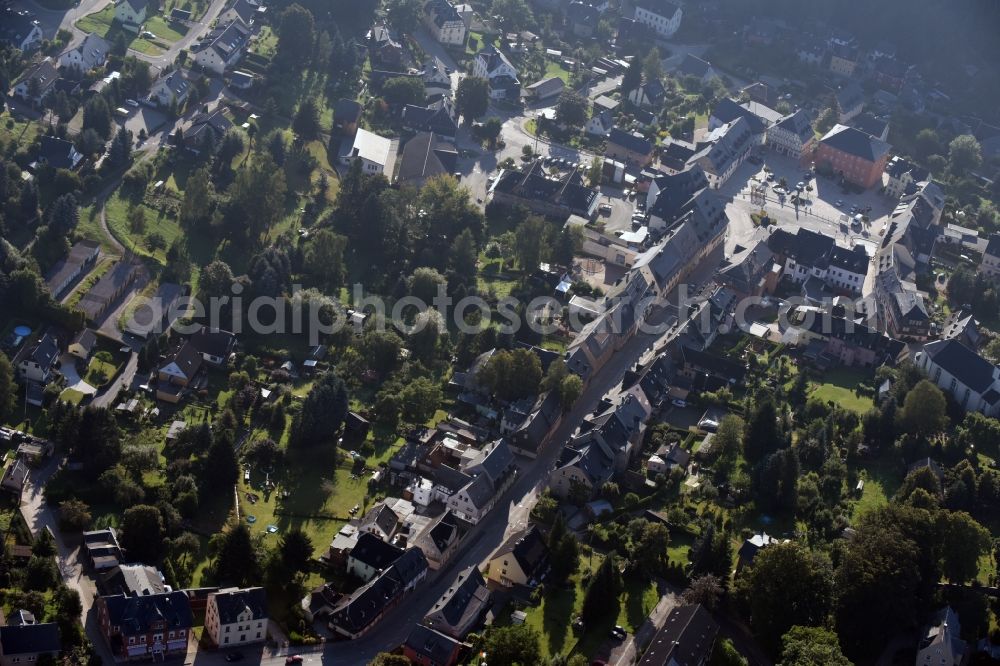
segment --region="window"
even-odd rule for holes
[[[259,639],[261,638],[261,632],[258,631],[256,635],[256,638]]]

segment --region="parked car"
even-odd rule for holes
[[[605,215],[610,215],[612,211],[612,206],[608,203],[601,203],[598,208],[600,214]]]
[[[299,664],[303,663],[304,659],[301,655],[292,655],[287,657],[285,661],[286,665],[295,664]]]
[[[835,206],[838,208],[840,208],[844,206],[844,202],[842,200],[838,200],[835,202]]]
[[[687,405],[686,401],[681,399],[673,399],[670,403],[676,407],[682,408],[685,408]]]
[[[618,640],[623,640],[626,638],[627,634],[626,630],[620,625],[617,625],[610,630],[610,635]]]
[[[243,659],[243,654],[237,651],[228,653],[225,657],[225,662],[234,662],[239,661]]]

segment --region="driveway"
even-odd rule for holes
[[[137,368],[138,356],[135,352],[132,352],[123,370],[113,382],[103,391],[93,399],[92,405],[96,407],[111,407],[114,403],[120,391],[124,388],[131,388]]]
[[[84,381],[79,375],[76,366],[77,358],[69,354],[63,354],[60,359],[60,370],[67,382],[66,388],[74,390],[87,395],[92,395],[96,393],[97,389]]]

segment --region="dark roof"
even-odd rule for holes
[[[531,201],[543,202],[565,207],[569,212],[588,216],[594,203],[599,196],[597,189],[588,188],[567,178],[559,179],[550,178],[542,174],[540,161],[536,161],[526,171],[512,170],[504,170],[493,186],[495,191]]]
[[[185,341],[175,353],[167,357],[160,367],[161,369],[174,362],[181,371],[189,379],[193,378],[202,365],[202,358],[193,344]]]
[[[377,526],[381,531],[387,534],[391,534],[396,528],[399,522],[399,516],[388,506],[384,502],[380,502],[367,512],[360,522],[362,527],[373,524]]]
[[[168,593],[140,596],[117,595],[101,597],[106,605],[110,625],[119,626],[122,634],[127,635],[145,634],[151,631],[150,624],[155,621],[163,621],[169,630],[190,629],[193,625],[193,616],[188,597],[184,592],[177,591]]]
[[[866,274],[869,261],[868,256],[863,246],[858,245],[851,249],[834,245],[829,256],[829,266],[835,267],[858,274]]]
[[[431,132],[450,137],[454,137],[457,131],[457,125],[449,110],[448,105],[441,103],[436,103],[425,107],[409,104],[404,107],[402,115],[404,126],[420,132]]]
[[[121,0],[128,3],[134,12],[138,13],[145,10],[147,7],[147,0]]]
[[[513,454],[505,438],[484,447],[480,455],[474,459],[468,469],[469,473],[475,474],[480,471],[486,474],[494,486],[499,485],[499,481],[506,475],[514,461]]]
[[[429,530],[428,535],[438,552],[443,552],[453,543],[457,536],[458,528],[453,515],[448,510],[435,525]]]
[[[701,166],[696,165],[691,168],[672,175],[661,175],[656,177],[655,182],[659,190],[654,203],[649,211],[650,215],[660,218],[668,225],[677,219],[693,207],[693,200],[696,195],[706,191],[709,183]]]
[[[171,10],[170,18],[176,20],[186,21],[190,20],[192,15],[191,11],[182,9],[176,7]]]
[[[461,642],[418,623],[411,631],[404,644],[417,654],[427,659],[427,663],[438,664],[449,663],[455,650],[461,646]]]
[[[398,560],[403,553],[402,549],[396,547],[382,540],[373,534],[364,531],[359,536],[356,544],[350,553],[350,557],[359,561],[377,571],[383,570]]]
[[[647,139],[640,135],[627,132],[617,127],[613,127],[608,134],[607,141],[609,145],[612,144],[619,146],[629,151],[644,155],[650,155],[653,150],[653,144]]]
[[[992,256],[1000,256],[1000,233],[994,233],[990,235],[984,254],[988,254]]]
[[[700,79],[704,77],[711,69],[710,63],[687,52],[676,70],[681,76],[694,76]]]
[[[75,149],[72,143],[63,139],[49,136],[42,136],[40,143],[38,157],[44,160],[47,165],[55,169],[71,169],[75,165],[72,156]]]
[[[29,357],[33,362],[46,369],[50,367],[59,354],[59,350],[58,345],[54,337],[46,333],[36,344]]]
[[[348,123],[348,124],[357,122],[361,116],[363,109],[362,105],[358,101],[345,98],[339,98],[334,107],[334,118],[336,123],[341,124]]]
[[[239,615],[247,609],[251,611],[253,620],[268,618],[267,599],[265,590],[261,587],[251,587],[251,588],[231,590],[223,590],[213,594],[221,624],[231,624],[236,622]]]
[[[756,134],[763,132],[766,128],[766,124],[761,117],[754,113],[744,106],[729,98],[723,98],[711,112],[711,117],[716,119],[723,124],[734,121],[738,118],[744,118],[750,125],[752,132]]]
[[[85,328],[75,336],[71,342],[71,344],[78,344],[89,352],[96,343],[97,339],[96,334],[92,329]]]
[[[525,531],[518,532],[511,536],[494,554],[493,559],[509,554],[516,560],[528,579],[538,578],[546,566],[548,553],[544,538],[536,527],[532,526]]]
[[[198,353],[216,357],[226,357],[231,352],[235,342],[235,335],[231,332],[215,329],[210,329],[203,326],[200,330],[189,338],[189,343]]]
[[[452,584],[437,601],[430,611],[425,621],[437,615],[450,627],[461,627],[475,620],[484,611],[490,595],[485,582],[478,568],[474,566],[459,573]]]
[[[924,347],[924,352],[939,366],[963,384],[978,393],[983,393],[989,389],[993,383],[997,367],[993,364],[955,339],[933,341]]]
[[[821,139],[821,143],[837,150],[860,158],[869,162],[876,162],[889,152],[889,144],[860,130],[842,125],[836,125]]]
[[[745,375],[745,367],[740,363],[729,359],[688,347],[681,347],[681,354],[685,365],[691,366],[726,379],[734,379],[740,383]]]
[[[839,106],[841,111],[848,111],[865,102],[865,93],[857,83],[851,82],[846,85],[835,92],[834,96],[837,100],[837,106]]]
[[[815,135],[808,116],[804,110],[799,109],[786,116],[776,123],[776,126],[797,135],[804,144]]]
[[[710,654],[719,631],[719,625],[705,608],[699,604],[676,607],[668,616],[664,625],[657,633],[639,664],[650,666],[664,666],[668,664],[680,666],[694,666],[706,663]]]
[[[42,624],[0,626],[0,651],[5,657],[24,654],[55,653],[61,651],[61,639],[57,623],[44,623]]]
[[[422,551],[418,548],[409,548],[393,563],[388,571],[405,585],[409,585],[427,571],[428,566],[427,561]]]
[[[12,8],[6,7],[0,17],[0,41],[9,42],[17,48],[20,48],[25,40],[35,27],[34,21],[27,11],[22,12],[16,11]]]
[[[403,146],[403,151],[399,159],[398,181],[403,182],[410,180],[420,180],[453,173],[458,160],[458,151],[453,144],[449,143],[433,132],[421,132],[408,141]]]
[[[795,234],[783,229],[779,229],[772,233],[768,239],[768,245],[775,254],[792,259],[798,263],[813,267],[824,267],[828,265],[829,256],[835,244],[834,240],[829,237],[804,228],[799,228]]]
[[[852,127],[872,136],[880,138],[887,128],[889,123],[886,119],[876,117],[870,113],[864,113],[857,116],[850,121]]]
[[[595,26],[600,17],[600,11],[592,5],[576,0],[575,0],[568,5],[565,13],[567,20],[572,23]]]

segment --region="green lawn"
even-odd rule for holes
[[[250,52],[258,54],[262,56],[270,58],[275,54],[277,45],[277,36],[270,26],[264,26],[258,35],[254,40],[250,48]]]
[[[844,408],[862,414],[868,411],[873,405],[871,398],[854,394],[854,389],[861,383],[872,379],[872,372],[848,368],[839,368],[825,373],[823,384],[814,384],[815,387],[811,395],[824,401],[831,401]]]
[[[68,402],[74,405],[78,405],[82,401],[85,396],[84,394],[76,390],[66,388],[68,389],[63,390],[59,397],[59,401]]]
[[[80,18],[75,24],[78,29],[90,33],[95,33],[113,43],[121,33],[129,43],[129,48],[148,55],[158,55],[184,35],[169,24],[159,15],[155,15],[147,20],[145,29],[157,36],[155,39],[148,39],[123,29],[114,22],[114,5],[112,2],[99,11]]]
[[[116,194],[108,199],[105,205],[105,214],[108,227],[114,235],[125,247],[135,250],[138,254],[149,257],[160,263],[165,264],[165,253],[171,244],[182,232],[176,220],[143,203],[138,204],[145,214],[145,227],[142,231],[134,232],[129,228],[128,213],[134,204]],[[155,247],[150,240],[155,233],[164,240],[162,247]]]
[[[570,72],[564,68],[560,62],[553,60],[546,60],[546,67],[543,79],[547,79],[553,77],[561,78],[565,83],[569,83]]]
[[[107,383],[114,375],[117,371],[117,367],[112,363],[102,361],[95,357],[90,360],[84,380],[93,386],[98,387]]]

